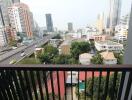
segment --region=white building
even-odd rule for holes
[[[108,51],[100,53],[103,58],[103,63],[106,64],[117,64],[117,60],[114,56],[113,52],[109,52]]]
[[[50,39],[49,44],[50,44],[54,47],[58,47],[63,40],[61,39]]]
[[[91,58],[92,60],[93,55],[88,53],[82,53],[84,54],[80,54],[79,57],[79,62],[84,65],[89,65],[91,62]]]
[[[122,33],[116,33],[114,37],[114,39],[119,40],[117,41],[122,41],[127,40],[127,35]]]
[[[23,3],[16,3],[14,4],[10,7],[8,7],[8,11],[11,25],[14,29],[16,32],[19,32],[26,33],[24,34],[30,38],[32,38],[33,34],[32,30],[34,27],[33,15],[32,14],[30,11],[29,7],[25,4]]]
[[[123,50],[123,44],[117,43],[118,42],[109,41],[105,41],[101,42],[103,41],[99,41],[97,42],[96,40],[95,45],[96,49],[99,51],[103,51],[107,50],[110,51],[114,51],[118,52],[122,50]]]
[[[8,10],[10,21],[11,25],[15,32],[15,33],[18,32],[22,32],[22,29],[20,20],[19,11],[18,7],[12,6],[14,7],[9,7]],[[17,35],[15,35],[15,38],[17,38]]]
[[[7,45],[6,36],[4,32],[4,28],[0,26],[0,47],[6,46]]]
[[[98,30],[97,32],[97,29],[93,27],[89,26],[90,27],[87,27],[83,29],[80,29],[82,30],[75,33],[70,33],[68,34],[72,35],[73,38],[82,38],[87,40],[94,39],[94,35],[99,35],[100,34]]]

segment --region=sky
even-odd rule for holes
[[[97,19],[98,14],[103,13],[104,11],[105,16],[107,16],[109,9],[109,0],[21,0],[21,2],[26,3],[29,7],[31,11],[32,13],[33,11],[34,18],[40,27],[45,27],[46,25],[46,21],[45,14],[47,13],[51,13],[52,15],[53,23],[54,27],[56,27],[59,29],[65,29],[67,28],[67,24],[68,22],[72,22],[75,29],[84,27],[88,25],[94,25]],[[132,0],[122,0],[122,5],[121,14],[124,15],[130,12],[130,11]]]

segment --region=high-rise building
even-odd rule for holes
[[[102,13],[100,14],[99,14],[97,19],[96,26],[99,32],[102,33],[104,29],[104,14]]]
[[[46,14],[46,20],[47,32],[53,32],[54,31],[53,27],[53,23],[52,19],[51,14]]]
[[[27,37],[31,38],[33,34],[32,31],[32,24],[31,19],[32,21],[31,14],[31,13],[28,6],[26,4],[22,3],[15,3],[15,4],[8,8],[8,11],[11,25],[14,29],[16,32],[27,33],[24,35],[27,35]]]
[[[0,47],[6,46],[7,45],[7,41],[6,36],[3,25],[1,19],[0,21]]]
[[[68,32],[73,32],[73,23],[69,22],[68,25]]]
[[[20,0],[12,0],[12,3],[20,3]]]
[[[5,43],[8,42],[8,38],[10,38],[8,37],[8,32],[6,30],[9,26],[10,22],[9,22],[8,7],[12,5],[12,1],[11,0],[0,0],[0,22],[1,22],[1,34],[3,34],[3,35],[1,35],[1,40],[3,38],[4,41],[6,41],[6,42],[2,42]],[[3,36],[3,37],[2,37]]]
[[[31,24],[32,33],[33,32],[35,31],[35,25],[34,21],[33,14],[32,12],[29,12]]]
[[[113,28],[117,25],[118,25],[120,19],[121,9],[121,0],[110,0],[110,4],[109,13],[107,20],[107,28]]]

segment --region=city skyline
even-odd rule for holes
[[[103,12],[105,13],[105,17],[107,16],[109,9],[109,0],[100,0],[102,1],[94,0],[77,0],[79,1],[73,0],[39,0],[35,1],[29,0],[21,0],[21,2],[23,2],[29,5],[30,8],[34,15],[35,20],[36,20],[41,27],[45,27],[46,25],[46,20],[45,15],[46,13],[50,13],[52,14],[54,26],[60,29],[67,29],[67,22],[71,22],[74,23],[75,30],[77,28],[83,27],[90,24],[95,24],[96,20],[97,20],[97,16],[98,14]],[[122,0],[122,5],[121,14],[123,15],[129,12],[132,0]],[[89,6],[91,5],[95,5],[95,8],[93,9],[94,6]],[[91,10],[92,8],[92,12]],[[86,12],[87,10],[87,14]]]

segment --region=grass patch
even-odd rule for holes
[[[17,63],[20,64],[40,64],[42,63],[38,60],[40,59],[30,58],[26,58]]]

